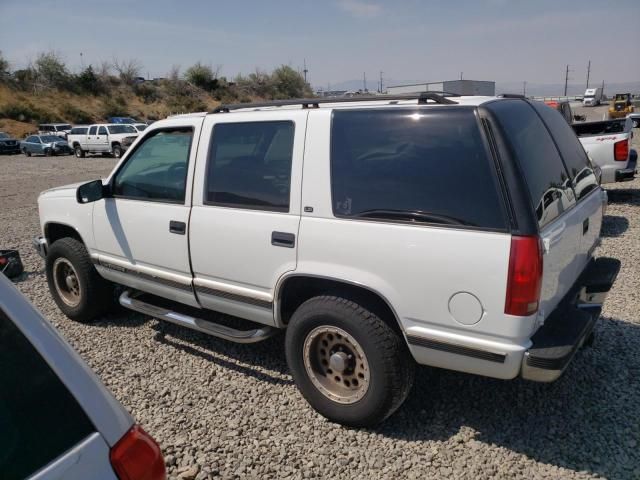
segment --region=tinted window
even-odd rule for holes
[[[132,133],[137,133],[137,131],[132,126],[128,125],[110,125],[108,126],[110,134]]]
[[[481,137],[474,113],[471,109],[423,110],[391,109],[353,111],[334,111],[331,132],[331,170],[333,211],[336,216],[467,225],[496,229],[505,228],[502,203],[491,164]],[[406,212],[414,212],[413,217]]]
[[[107,135],[107,131],[106,127],[101,127],[103,126],[99,127],[98,132],[99,135]]]
[[[291,169],[294,134],[294,126],[292,122],[284,121],[269,122],[227,123],[215,125],[213,133],[213,142],[210,151],[206,190],[206,203],[242,208],[281,211],[289,211]]]
[[[75,399],[44,360],[7,316],[0,309],[0,413],[0,477],[8,479],[25,478],[56,458],[91,434],[95,429]]]
[[[41,131],[46,132],[54,130],[54,127],[49,125],[41,125],[40,128]]]
[[[33,136],[29,136],[25,141],[25,142],[30,143],[37,143],[37,138]]]
[[[192,129],[184,129],[164,130],[155,132],[143,140],[116,175],[114,183],[114,195],[131,198],[177,202],[183,202],[185,197],[185,189],[189,155],[192,137]]]
[[[534,107],[550,130],[563,159],[566,167],[572,180],[577,198],[580,199],[597,187],[598,183],[590,162],[585,151],[577,137],[572,127],[559,115],[554,110],[539,102],[533,102]]]
[[[93,127],[90,127],[89,131],[89,135],[95,135],[97,130],[97,127],[95,126],[91,126]]]
[[[85,127],[76,127],[71,130],[70,134],[86,134],[88,129]]]
[[[490,103],[487,107],[495,113],[517,160],[527,183],[532,203],[538,218],[539,225],[543,226],[557,217],[574,202],[574,197],[571,183],[555,145],[546,128],[535,111],[527,102],[519,100],[503,100]]]

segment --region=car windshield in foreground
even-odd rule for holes
[[[11,138],[6,133],[2,132],[0,132],[0,139],[4,139]]]
[[[60,137],[52,135],[47,135],[45,136],[41,136],[40,138],[43,143],[53,142],[57,142],[65,140]]]
[[[111,125],[109,126],[108,127],[109,131],[111,134],[132,133],[137,133],[137,131],[132,126],[128,125]]]

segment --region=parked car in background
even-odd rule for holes
[[[141,132],[145,130],[148,126],[146,123],[133,123],[135,124],[130,124],[139,132]]]
[[[87,153],[95,153],[110,154],[117,158],[119,158],[132,142],[128,141],[124,142],[125,137],[138,137],[138,132],[132,125],[122,124],[95,124],[87,127],[82,127],[82,131],[69,135],[68,140],[69,144],[75,153],[76,157],[80,158],[84,157]],[[87,128],[86,132],[83,131]]]
[[[0,275],[0,417],[0,477],[7,480],[28,478],[32,480],[89,479],[122,480],[164,480],[166,475],[163,457],[158,445],[132,418],[73,349],[45,318],[22,296],[6,277]]]
[[[601,179],[601,184],[633,180],[636,174],[637,160],[637,152],[631,146],[633,122],[631,118],[621,118],[621,119],[573,124],[572,126],[585,150],[595,164],[599,166],[602,172]]]
[[[24,141],[20,142],[20,149],[26,156],[30,156],[33,154],[38,154],[46,156],[57,155],[68,155],[74,153],[66,141],[61,137],[53,135],[32,135],[27,137]]]
[[[596,88],[592,88],[586,89],[583,99],[583,106],[597,106],[601,104],[603,91],[602,87],[598,87]]]
[[[141,123],[136,120],[136,119],[129,117],[110,117],[107,119],[109,123],[118,124],[128,124]]]
[[[574,121],[579,121],[581,122],[586,120],[586,116],[582,115],[574,115],[569,101],[563,100],[552,100],[544,102],[546,105],[559,111],[565,119],[570,126]]]
[[[12,137],[4,132],[0,132],[0,154],[13,154],[20,153],[20,141]]]
[[[38,134],[43,135],[56,135],[66,139],[67,134],[71,131],[72,127],[70,124],[62,123],[54,123],[50,124],[40,124],[38,127]]]
[[[85,323],[99,317],[114,299],[114,285],[121,285],[119,301],[122,306],[181,326],[240,343],[258,342],[286,328],[284,353],[296,385],[310,405],[327,418],[350,426],[371,426],[389,417],[403,402],[411,388],[416,363],[497,378],[549,382],[559,378],[575,354],[591,338],[604,301],[621,265],[616,259],[594,258],[607,197],[583,148],[563,117],[543,104],[520,98],[462,97],[425,92],[419,95],[297,100],[221,106],[213,112],[175,116],[150,125],[106,179],[44,191],[38,199],[42,235],[33,243],[45,260],[49,288],[55,303],[68,317]],[[210,311],[241,317],[246,322],[230,326]]]

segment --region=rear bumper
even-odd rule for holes
[[[636,173],[637,163],[637,154],[636,150],[631,150],[630,155],[630,159],[625,169],[615,170],[615,178],[616,182],[630,181],[634,179]]]
[[[590,262],[572,290],[546,320],[543,326],[539,328],[531,339],[532,345],[525,353],[522,360],[521,376],[526,379],[541,382],[550,382],[559,378],[570,362],[577,351],[589,338],[600,315],[603,303],[616,278],[620,268],[620,261],[610,258],[599,258]]]

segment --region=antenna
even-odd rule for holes
[[[304,75],[304,80],[306,84],[307,82],[307,76],[308,70],[306,64],[306,59],[303,59],[304,67],[303,71]]]
[[[589,82],[590,72],[591,62],[589,59],[588,63],[587,72],[586,87],[588,90],[589,86]]]

